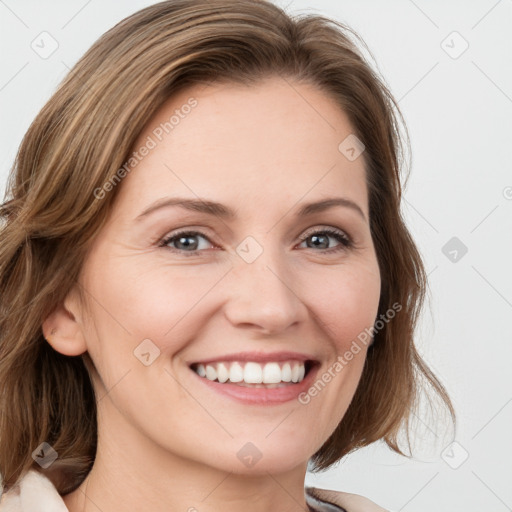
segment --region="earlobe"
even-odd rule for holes
[[[43,335],[49,344],[58,352],[64,355],[72,356],[76,356],[86,352],[87,348],[83,332],[83,328],[73,313],[66,307],[67,299],[58,307],[45,319],[42,325]]]

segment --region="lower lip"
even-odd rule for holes
[[[221,383],[209,380],[204,377],[200,377],[195,371],[191,370],[198,379],[211,389],[221,394],[229,397],[241,403],[253,405],[272,405],[284,403],[298,398],[299,395],[307,390],[311,385],[318,370],[319,365],[315,364],[301,382],[278,388],[256,388],[240,386],[230,383]]]

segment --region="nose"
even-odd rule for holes
[[[300,297],[300,291],[294,288],[293,276],[282,260],[283,255],[271,255],[269,250],[265,250],[253,263],[247,263],[241,259],[236,262],[225,285],[229,295],[228,299],[225,304],[225,315],[232,325],[238,328],[251,328],[262,334],[271,335],[280,333],[305,319],[307,309]]]

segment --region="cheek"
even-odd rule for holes
[[[151,265],[134,263],[128,260],[116,260],[116,264],[105,265],[96,272],[90,274],[85,286],[97,300],[93,301],[93,317],[97,332],[96,337],[108,341],[107,347],[101,347],[101,352],[121,350],[126,346],[131,353],[143,339],[151,339],[162,352],[172,353],[177,352],[206,321],[205,317],[213,313],[208,296],[215,290],[215,286],[229,270],[227,266],[201,265],[166,265],[160,263]]]
[[[357,388],[362,372],[370,339],[365,332],[374,325],[378,310],[381,286],[378,264],[373,263],[326,269],[321,280],[317,280],[317,286],[310,286],[308,296],[310,307],[317,317],[319,327],[323,331],[318,335],[331,347],[326,364],[322,367],[311,387],[299,399],[300,403],[306,405],[311,416],[321,419],[322,428],[315,431],[318,449],[334,430],[344,416]]]
[[[310,306],[327,332],[327,336],[335,343],[338,352],[344,350],[362,332],[373,325],[377,314],[380,295],[380,277],[376,263],[372,265],[355,265],[351,267],[331,268],[324,274],[323,279],[308,285],[309,290],[307,294]]]

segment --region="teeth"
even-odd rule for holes
[[[249,362],[245,364],[244,373],[244,382],[251,384],[257,384],[263,382],[263,371],[261,365],[257,363]]]
[[[217,373],[216,369],[212,366],[211,365],[207,365],[206,368],[206,378],[213,381],[217,379]]]
[[[229,379],[229,375],[230,373],[228,369],[225,364],[221,363],[217,365],[217,377],[219,381],[219,382],[223,383],[227,381]]]
[[[298,382],[299,382],[303,380],[305,375],[305,367],[306,366],[302,365],[298,367],[300,368],[299,369]]]
[[[282,377],[281,377],[283,382],[291,382],[292,378],[292,373],[291,366],[288,362],[283,365],[282,372]]]
[[[193,369],[198,375],[212,381],[238,383],[241,385],[248,384],[255,385],[259,387],[264,384],[270,385],[284,383],[297,383],[303,381],[305,374],[305,363],[301,361],[289,361],[284,363],[270,362],[263,364],[252,362],[241,363],[239,362],[227,362],[211,363],[206,365],[200,364]]]
[[[298,365],[294,365],[292,368],[292,382],[296,383],[297,381],[298,383],[299,371]]]
[[[281,382],[282,376],[281,370],[278,363],[267,363],[263,369],[263,377],[262,382],[270,384],[273,383],[277,383]]]
[[[244,369],[239,363],[235,362],[231,364],[229,378],[230,382],[235,383],[242,382],[244,379]]]

